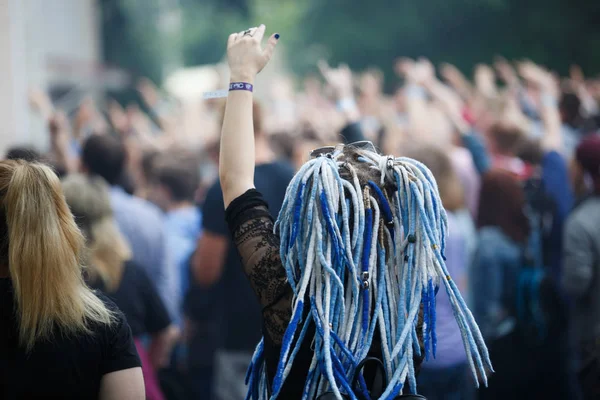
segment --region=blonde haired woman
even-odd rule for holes
[[[84,245],[84,240],[64,199],[59,180],[52,170],[44,165],[22,161],[0,161],[0,398],[61,398],[144,399],[144,388],[140,363],[126,319],[113,303],[106,299],[97,297],[84,283],[80,258]]]
[[[178,330],[171,322],[168,312],[156,289],[144,269],[131,262],[131,252],[127,243],[119,231],[112,214],[108,187],[106,182],[100,178],[92,178],[81,175],[70,175],[62,182],[66,199],[87,242],[88,250],[85,255],[85,264],[90,267],[86,269],[88,281],[91,287],[102,290],[124,313],[129,321],[137,349],[140,355],[146,389],[146,398],[152,400],[160,400],[164,398],[158,383],[155,371],[167,365],[173,345],[178,335]],[[152,339],[147,350],[138,338],[150,333]]]

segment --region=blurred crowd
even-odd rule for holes
[[[467,300],[488,344],[495,371],[487,389],[473,390],[464,347],[445,292],[438,292],[437,328],[439,345],[436,358],[425,362],[419,376],[419,391],[429,399],[454,399],[595,398],[600,366],[600,79],[588,79],[576,65],[565,78],[529,61],[511,62],[500,58],[492,65],[477,65],[471,78],[447,63],[435,68],[427,59],[400,59],[395,64],[397,88],[393,93],[384,93],[384,77],[378,69],[356,72],[344,65],[332,67],[321,61],[318,75],[298,81],[290,76],[277,76],[256,89],[263,97],[254,106],[253,120],[256,142],[256,182],[276,217],[290,179],[314,149],[344,141],[369,140],[383,153],[415,158],[429,167],[436,178],[450,227],[446,257],[448,269]],[[207,99],[193,107],[185,106],[144,79],[136,87],[144,104],[124,106],[113,100],[102,108],[87,98],[72,116],[60,112],[43,90],[31,91],[31,105],[46,122],[51,148],[46,154],[25,146],[11,148],[5,158],[43,161],[51,165],[61,178],[66,199],[88,241],[86,278],[89,286],[107,294],[127,316],[142,362],[147,399],[243,399],[245,374],[261,332],[261,310],[229,236],[218,177],[220,123],[226,99]],[[357,137],[348,126],[358,126],[363,133]]]

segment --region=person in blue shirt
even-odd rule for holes
[[[177,271],[178,290],[175,294],[177,303],[177,315],[175,320],[182,328],[182,308],[183,298],[189,287],[190,267],[190,257],[194,251],[201,232],[202,216],[200,209],[194,203],[195,193],[199,185],[199,177],[198,164],[191,155],[161,154],[154,160],[152,168],[152,181],[150,185],[149,199],[165,212],[164,224],[171,260]]]
[[[172,318],[176,318],[178,305],[176,296],[171,295],[177,292],[178,285],[177,278],[177,269],[173,267],[168,255],[167,238],[165,231],[163,215],[158,207],[143,199],[128,194],[117,184],[125,171],[126,153],[123,143],[113,136],[96,134],[87,138],[83,145],[81,157],[82,170],[89,175],[100,176],[111,186],[110,190],[111,206],[119,229],[130,245],[133,253],[132,261],[144,268],[157,288]]]

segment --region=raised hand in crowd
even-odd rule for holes
[[[538,65],[530,61],[525,61],[518,64],[517,68],[522,78],[539,91],[539,109],[544,127],[544,134],[542,140],[542,146],[547,150],[563,151],[563,142],[561,134],[561,121],[558,109],[558,97],[560,93],[560,89],[558,84],[554,77],[549,71]]]
[[[551,72],[536,64],[530,61],[524,61],[517,64],[518,71],[522,78],[534,86],[542,92],[556,96],[558,95],[559,87]]]
[[[48,122],[48,127],[50,135],[50,155],[57,166],[64,168],[65,172],[70,173],[76,172],[79,167],[79,161],[77,157],[73,155],[70,147],[72,138],[71,133],[71,128],[67,117],[63,111],[56,111],[50,118]]]
[[[475,68],[474,76],[475,86],[479,93],[489,98],[494,98],[497,94],[497,88],[495,82],[495,75],[493,69],[489,66],[485,64],[478,64]]]
[[[158,105],[160,101],[160,97],[158,93],[158,90],[152,81],[147,78],[143,78],[139,80],[139,81],[136,87],[141,96],[143,100],[149,108],[154,109]]]
[[[252,110],[252,86],[258,73],[264,68],[271,58],[279,38],[279,34],[272,34],[263,48],[262,42],[265,32],[265,24],[258,27],[230,35],[227,44],[227,56],[230,73],[231,86],[225,110],[221,139],[219,172],[225,207],[233,200],[254,186],[255,149],[253,125],[247,121],[253,121]]]
[[[54,111],[54,107],[51,100],[46,92],[38,88],[30,89],[29,96],[29,103],[32,109],[39,112],[44,121],[48,121],[51,117]]]
[[[595,115],[600,111],[597,100],[592,95],[590,82],[586,81],[582,68],[578,65],[572,65],[570,68],[570,84],[574,92],[579,98],[581,102],[581,107],[584,114],[587,117]]]
[[[73,138],[77,141],[81,143],[89,136],[92,134],[104,134],[108,132],[109,126],[94,102],[93,98],[89,96],[83,99],[76,114],[73,124]]]
[[[118,133],[123,136],[129,133],[131,129],[130,121],[125,111],[121,105],[117,101],[113,99],[109,103],[107,108],[108,116],[110,122],[114,130]]]
[[[356,102],[353,89],[353,79],[352,72],[348,66],[343,63],[336,68],[331,68],[325,60],[319,60],[318,67],[320,72],[327,84],[332,89],[336,101],[338,110],[344,115],[346,123],[358,122],[360,115]]]
[[[449,63],[442,63],[440,66],[440,74],[443,78],[457,93],[462,99],[466,101],[471,99],[473,92],[473,88],[471,83],[457,67]]]
[[[506,85],[509,90],[515,90],[519,88],[520,83],[519,78],[516,72],[514,67],[503,57],[500,56],[495,59],[494,63],[494,67],[499,77]]]
[[[410,137],[425,141],[429,143],[434,139],[431,136],[431,119],[429,114],[430,108],[426,96],[426,91],[424,87],[433,77],[435,73],[434,68],[428,60],[422,59],[415,61],[406,59],[402,68],[398,69],[404,73],[404,77],[407,83],[404,89],[406,104],[406,110],[408,121],[408,126],[407,133]]]
[[[162,96],[159,90],[153,82],[145,77],[139,80],[136,88],[143,101],[155,117],[158,124],[158,128],[154,123],[150,123],[152,132],[161,130],[161,134],[172,138],[178,135],[182,135],[182,129],[179,129],[181,124],[180,117],[180,108],[175,102]]]

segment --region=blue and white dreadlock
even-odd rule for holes
[[[303,166],[290,183],[275,229],[281,237],[280,256],[294,294],[292,317],[283,339],[279,363],[271,388],[271,399],[277,398],[303,341],[313,340],[314,355],[306,378],[303,399],[313,399],[326,391],[331,391],[341,400],[343,394],[355,400],[351,380],[359,363],[367,356],[377,328],[381,341],[381,351],[388,384],[380,399],[391,399],[402,393],[406,381],[412,394],[417,391],[413,357],[422,355],[417,333],[418,314],[422,307],[425,357],[436,353],[435,295],[439,286],[445,286],[463,339],[468,360],[476,383],[481,379],[487,384],[486,371],[492,371],[487,348],[475,321],[445,265],[444,258],[447,218],[439,197],[437,185],[430,171],[422,164],[412,159],[387,157],[370,151],[357,151],[358,158],[348,163],[345,153],[339,148],[331,154],[313,159]],[[262,340],[256,349],[247,377],[249,388],[247,399],[261,400],[269,398]],[[356,168],[374,170],[381,180],[361,184]],[[305,336],[311,322],[315,324],[315,338]],[[360,387],[365,394],[366,388],[362,380]]]

